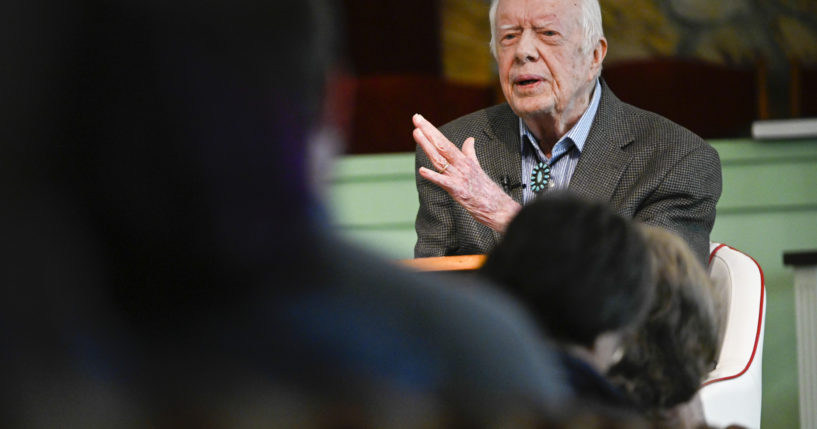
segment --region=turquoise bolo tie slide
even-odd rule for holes
[[[551,170],[549,166],[541,162],[533,168],[531,176],[531,188],[534,193],[539,193],[546,189],[549,183],[551,178],[550,174]]]

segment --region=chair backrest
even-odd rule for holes
[[[710,243],[709,273],[717,289],[723,290],[728,298],[725,328],[716,368],[710,372],[699,393],[707,423],[714,426],[724,427],[733,424],[754,428],[760,428],[762,388],[762,352],[765,321],[766,295],[763,273],[756,261],[746,254],[724,244]]]

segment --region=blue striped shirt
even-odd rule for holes
[[[521,183],[525,184],[523,191],[523,204],[527,204],[535,199],[535,194],[531,188],[531,176],[533,168],[540,162],[546,163],[551,169],[549,187],[559,189],[566,189],[573,174],[586,141],[591,126],[597,112],[601,95],[601,84],[597,81],[588,107],[579,120],[555,145],[552,150],[552,155],[549,159],[541,150],[536,139],[520,117],[519,121],[521,142],[522,166],[522,179]]]

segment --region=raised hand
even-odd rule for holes
[[[422,177],[443,188],[479,222],[499,232],[503,232],[510,221],[522,207],[502,190],[481,168],[475,150],[473,136],[465,140],[461,151],[434,126],[419,114],[415,114],[412,119],[415,126],[412,137],[421,147],[430,160],[436,171],[421,167],[418,172]]]

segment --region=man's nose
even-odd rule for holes
[[[516,60],[523,63],[526,62],[532,62],[538,60],[539,56],[538,50],[536,48],[536,43],[535,34],[529,30],[524,30],[520,36],[519,42],[517,46],[516,55]]]

